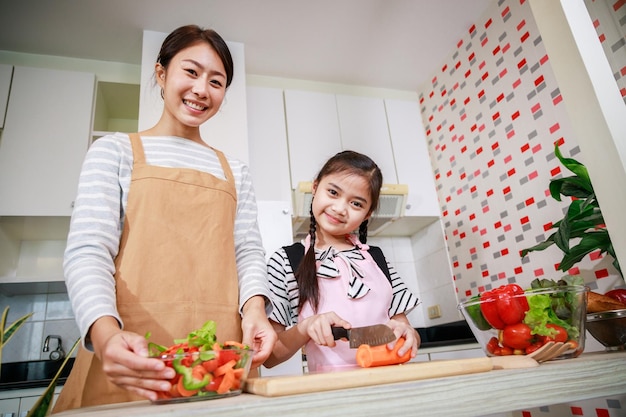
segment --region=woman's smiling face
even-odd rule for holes
[[[164,107],[164,115],[171,119],[171,122],[177,121],[185,127],[196,128],[217,113],[221,106],[226,92],[226,72],[223,64],[217,53],[208,43],[199,42],[182,50],[173,57],[166,69],[157,63],[156,72],[157,82],[163,91]]]
[[[361,223],[371,214],[371,196],[369,182],[363,177],[346,172],[326,175],[319,183],[315,183],[313,188],[314,196],[312,204],[312,211],[317,223],[317,233],[322,235],[327,242],[338,239],[343,241],[345,235],[358,229]]]

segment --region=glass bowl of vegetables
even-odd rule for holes
[[[565,350],[553,359],[564,359],[578,357],[584,350],[587,289],[584,285],[562,285],[546,288],[522,289],[518,284],[506,284],[463,301],[458,306],[474,335],[487,356],[530,355],[548,342],[561,343],[566,346]]]
[[[158,392],[158,399],[152,402],[163,404],[222,398],[241,394],[251,366],[253,351],[247,346],[235,341],[220,343],[215,341],[215,323],[210,321],[205,324],[203,328],[190,333],[186,339],[176,340],[174,344],[168,347],[149,343],[151,356],[163,360],[166,366],[175,369],[176,375],[170,381],[172,388],[167,392]]]

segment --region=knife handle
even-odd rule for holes
[[[342,327],[331,327],[331,329],[333,334],[334,340],[338,340],[344,338],[349,340],[349,335],[348,330]]]

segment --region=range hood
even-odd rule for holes
[[[408,193],[408,185],[398,184],[384,184],[381,190],[378,208],[370,219],[368,226],[368,236],[374,236],[378,233],[382,232],[385,228],[404,215],[406,200]],[[310,210],[312,198],[312,182],[300,182],[297,188],[294,192],[294,205],[293,232],[295,238],[302,238],[308,234],[310,222]]]

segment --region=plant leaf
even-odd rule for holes
[[[584,165],[574,159],[570,158],[566,158],[561,155],[558,144],[557,142],[555,145],[555,155],[564,166],[578,177],[587,182],[591,185],[590,177],[589,177],[587,169]]]
[[[529,252],[538,251],[542,251],[551,246],[554,244],[554,237],[556,233],[554,233],[543,242],[541,242],[534,246],[529,248],[523,249],[521,252],[521,257],[522,257],[526,256]]]
[[[567,215],[560,221],[558,229],[554,236],[554,242],[566,255],[569,251],[569,244],[570,234],[569,219]]]
[[[564,256],[558,268],[560,271],[566,271],[581,260],[588,254],[599,249],[602,252],[606,252],[606,248],[610,245],[610,240],[607,233],[604,231],[599,232],[591,232],[585,235],[578,244],[570,249]]]
[[[594,195],[594,191],[589,182],[577,177],[565,177],[551,180],[549,186],[550,193],[553,198],[561,202],[561,195],[582,199],[586,199],[589,197]]]
[[[39,398],[25,417],[44,417],[50,415],[51,411],[50,405],[51,405],[57,382],[70,357],[76,349],[80,341],[80,337],[74,343],[56,374],[48,386],[46,390]]]
[[[2,348],[8,342],[16,331],[34,314],[32,312],[23,316],[11,324],[8,328],[4,330],[3,334],[2,343]]]
[[[0,319],[0,364],[2,363],[2,347],[4,343],[4,330],[9,310],[9,306],[6,306],[4,310]],[[1,366],[0,365],[0,370],[1,370]]]

